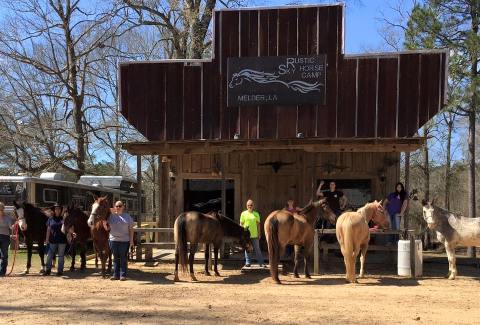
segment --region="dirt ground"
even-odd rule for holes
[[[418,280],[406,279],[395,276],[394,266],[385,268],[380,264],[367,264],[367,278],[359,280],[359,284],[344,284],[341,264],[337,258],[335,266],[329,266],[325,273],[310,280],[283,276],[283,285],[275,285],[271,281],[266,270],[251,271],[246,274],[240,272],[237,265],[221,271],[222,277],[208,277],[197,273],[198,283],[191,283],[185,275],[180,278],[185,282],[173,283],[172,264],[162,264],[155,266],[146,266],[142,263],[130,264],[129,280],[124,282],[104,280],[91,267],[85,274],[68,272],[62,277],[37,275],[38,265],[30,275],[0,278],[0,287],[3,295],[0,305],[0,324],[99,324],[103,323],[126,324],[201,324],[223,323],[230,324],[298,324],[317,323],[334,324],[478,324],[480,317],[480,273],[474,266],[459,265],[460,276],[453,282],[442,277],[447,271],[446,263],[433,261],[424,265],[424,277]],[[200,272],[203,267],[199,264],[194,267]],[[20,271],[24,265],[19,265],[14,271]]]

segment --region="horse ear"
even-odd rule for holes
[[[422,206],[427,206],[428,202],[425,198],[423,199],[422,200]]]

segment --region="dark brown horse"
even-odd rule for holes
[[[44,244],[47,228],[46,224],[48,217],[42,210],[29,203],[25,202],[20,204],[14,201],[13,203],[15,208],[15,214],[19,223],[19,227],[23,234],[25,239],[25,243],[27,247],[27,262],[26,269],[21,273],[28,274],[31,267],[31,261],[33,246],[34,242],[38,244],[38,254],[40,257],[42,268],[39,273],[45,272],[45,266],[44,257],[45,251]]]
[[[64,223],[61,231],[67,235],[67,240],[70,246],[70,255],[72,259],[70,271],[75,271],[75,260],[77,247],[80,249],[81,265],[79,270],[84,271],[86,267],[86,257],[87,243],[91,238],[91,230],[87,223],[88,217],[82,210],[71,205],[67,207],[64,213]]]
[[[182,213],[176,218],[174,226],[175,252],[175,276],[174,281],[179,281],[178,274],[178,264],[180,263],[182,271],[186,272],[187,262],[187,242],[190,242],[189,270],[192,281],[196,281],[193,268],[194,255],[197,249],[198,243],[202,243],[206,244],[205,251],[205,275],[210,275],[208,268],[209,251],[209,245],[213,243],[214,249],[214,271],[217,276],[220,276],[217,268],[218,254],[219,249],[224,237],[229,237],[239,242],[244,249],[251,246],[250,236],[248,231],[230,219],[215,213],[204,214],[196,211],[191,211]]]
[[[292,213],[286,210],[278,210],[271,212],[265,221],[264,226],[265,233],[268,246],[270,269],[271,276],[275,282],[280,283],[278,275],[278,268],[279,258],[284,252],[286,245],[291,244],[295,245],[295,255],[294,276],[299,278],[298,271],[298,266],[301,247],[304,246],[304,256],[305,264],[304,268],[305,276],[309,279],[308,263],[313,250],[314,232],[314,227],[318,216],[323,219],[335,225],[335,215],[328,205],[325,198],[315,202],[311,202],[297,213]]]
[[[110,214],[110,205],[108,201],[107,197],[94,197],[95,201],[92,205],[92,208],[90,216],[88,219],[87,223],[90,227],[94,246],[94,248],[100,259],[102,267],[102,276],[106,278],[106,264],[108,258],[108,273],[111,273],[112,261],[111,253],[109,245],[109,232],[105,229],[102,222],[107,220]]]

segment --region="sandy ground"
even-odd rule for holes
[[[341,323],[360,324],[478,324],[480,317],[479,297],[480,290],[479,271],[473,266],[459,266],[460,276],[454,282],[443,278],[448,266],[443,263],[425,264],[424,277],[415,281],[394,276],[394,268],[378,269],[372,265],[366,278],[359,280],[359,284],[345,284],[340,264],[327,270],[326,274],[308,279],[296,279],[291,276],[280,277],[285,284],[277,285],[272,283],[266,270],[254,270],[245,274],[240,272],[237,265],[221,271],[222,277],[208,277],[197,273],[198,283],[191,283],[184,274],[180,283],[173,283],[172,265],[164,264],[151,267],[139,263],[130,265],[129,281],[122,282],[103,279],[91,269],[85,274],[66,272],[64,277],[44,277],[37,274],[0,278],[0,286],[3,296],[0,305],[0,324],[92,324],[106,323],[125,324],[204,324],[221,323],[252,324],[256,323],[273,324]],[[196,270],[201,271],[202,265],[195,265]],[[37,272],[39,267],[31,271]]]

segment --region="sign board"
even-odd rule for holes
[[[313,56],[293,56],[259,57],[228,58],[227,65],[227,106],[231,107],[251,105],[268,105],[287,106],[301,104],[325,104],[326,66],[326,55],[317,55]]]

